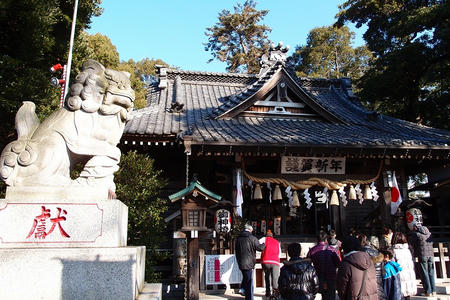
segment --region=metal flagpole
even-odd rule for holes
[[[70,74],[71,70],[72,56],[73,47],[75,31],[76,20],[77,16],[78,4],[78,0],[75,0],[73,17],[72,22],[71,32],[69,50],[67,66],[67,70],[65,86],[64,93],[64,99],[65,99],[69,89]]]

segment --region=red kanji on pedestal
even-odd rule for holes
[[[66,217],[61,215],[61,211],[63,215],[67,214],[67,211],[57,207],[58,214],[56,218],[51,218],[50,209],[46,209],[45,206],[41,206],[42,211],[41,214],[35,217],[33,223],[32,228],[26,238],[30,238],[34,232],[35,238],[41,239],[45,239],[49,234],[51,234],[56,226],[57,225],[62,236],[67,238],[71,238],[62,227],[60,223],[61,221],[65,221]],[[52,224],[50,230],[46,233],[47,222],[48,218]]]

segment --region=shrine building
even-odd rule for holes
[[[449,225],[450,215],[444,207],[448,196],[448,180],[450,176],[450,132],[416,124],[367,110],[355,96],[349,79],[298,78],[286,63],[286,49],[279,46],[273,48],[261,59],[261,69],[258,75],[176,70],[160,66],[158,82],[153,83],[148,90],[146,107],[135,111],[133,120],[127,122],[120,146],[123,151],[135,149],[155,159],[155,166],[163,171],[169,183],[163,193],[168,196],[186,188],[192,182],[197,182],[227,202],[232,212],[234,226],[242,221],[252,223],[259,238],[270,228],[282,245],[291,241],[314,241],[318,231],[334,229],[340,236],[352,228],[376,235],[383,226],[403,226],[405,205],[391,215],[391,207],[399,197],[391,192],[396,183],[403,201],[408,204],[407,180],[409,176],[425,172],[430,179],[445,185],[445,192],[434,196],[428,201],[432,206],[423,208],[424,222],[436,226]],[[200,236],[200,245],[206,253],[233,253],[231,233],[221,245],[213,232],[214,224],[210,225],[211,230]],[[182,227],[180,208],[173,206],[165,218],[175,233]],[[206,217],[213,223],[214,207],[207,210]]]

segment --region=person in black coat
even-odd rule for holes
[[[318,277],[310,259],[304,259],[300,258],[301,246],[299,243],[293,243],[288,246],[288,253],[291,259],[282,263],[285,265],[281,268],[280,275],[278,282],[278,286],[280,293],[284,300],[310,300],[314,299],[319,290],[319,282]]]
[[[246,300],[253,300],[253,270],[255,266],[256,262],[256,251],[263,251],[265,246],[264,244],[260,244],[259,240],[254,236],[252,235],[253,227],[247,223],[244,228],[244,229],[237,238],[235,246],[235,252],[238,265],[242,273],[243,277],[241,284],[241,286],[244,290]]]

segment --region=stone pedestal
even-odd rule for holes
[[[18,200],[0,200],[0,248],[45,247],[125,247],[127,239],[127,229],[128,209],[120,200],[91,200],[81,199],[69,201],[30,199],[26,201]]]
[[[120,200],[106,200],[107,193],[86,188],[27,188],[14,189],[8,188],[6,198],[0,201],[0,299],[135,299],[144,285],[145,265],[145,247],[126,247],[127,232],[128,209]]]
[[[144,285],[145,253],[145,247],[116,247],[112,248],[64,248],[0,249],[0,299],[43,299],[47,300],[58,299],[125,299],[134,300]]]

